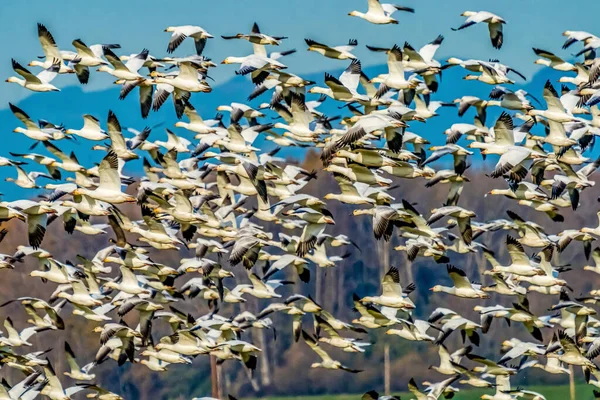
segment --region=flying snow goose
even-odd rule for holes
[[[402,11],[414,13],[414,9],[413,8],[390,4],[381,4],[379,0],[368,0],[368,11],[364,13],[357,11],[352,11],[347,15],[359,17],[366,20],[369,22],[376,24],[398,24],[398,21],[391,17],[392,14],[397,11]]]
[[[302,330],[302,336],[305,341],[314,352],[321,358],[321,362],[312,363],[311,368],[322,368],[336,370],[342,370],[353,373],[363,372],[360,370],[352,369],[341,364],[341,362],[334,360],[321,348],[316,340],[309,334]]]
[[[103,201],[113,204],[118,204],[126,202],[137,202],[136,198],[123,192],[121,188],[121,181],[118,169],[118,161],[117,154],[111,150],[103,159],[100,164],[99,169],[100,182],[98,187],[96,189],[92,190],[84,188],[78,188],[72,193],[75,195],[86,195],[96,200]]]
[[[90,374],[89,372],[94,363],[87,364],[81,369],[77,363],[76,357],[68,342],[65,341],[64,345],[65,355],[70,371],[65,371],[64,374],[69,377],[76,380],[85,381],[90,381],[95,379],[95,374]]]
[[[40,67],[44,69],[48,69],[54,64],[58,62],[59,66],[58,74],[71,73],[75,73],[75,70],[70,66],[63,63],[63,58],[52,35],[44,25],[40,23],[37,24],[38,33],[38,37],[40,41],[45,58],[43,62],[36,60],[32,61],[27,65]],[[77,64],[80,59],[76,59],[72,61]]]
[[[171,26],[166,28],[164,32],[172,32],[171,38],[168,45],[167,53],[173,53],[182,42],[188,37],[190,37],[194,39],[196,54],[201,55],[208,39],[215,37],[199,26],[186,25],[184,26]]]
[[[105,56],[113,68],[111,68],[105,65],[101,65],[98,69],[99,72],[105,72],[113,76],[118,79],[129,80],[136,80],[145,79],[137,72],[142,68],[148,57],[149,51],[145,49],[134,57],[131,58],[124,64],[117,55],[112,50],[105,48],[104,50]]]
[[[576,69],[574,65],[570,63],[565,61],[561,58],[550,52],[537,48],[533,48],[534,53],[541,58],[539,58],[534,62],[535,64],[544,65],[556,70],[561,71],[572,71]]]
[[[108,138],[107,133],[101,129],[99,120],[93,116],[88,114],[83,115],[84,124],[82,128],[78,130],[76,129],[68,129],[64,132],[67,134],[71,134],[79,136],[89,140],[96,141],[104,140]]]
[[[460,15],[468,18],[466,20],[459,28],[451,28],[454,30],[460,30],[479,23],[486,23],[488,26],[491,41],[494,48],[499,49],[502,47],[504,38],[503,36],[502,25],[507,22],[499,16],[489,12],[485,11],[473,12],[475,11],[465,11]]]
[[[358,44],[357,40],[353,39],[349,40],[348,45],[330,47],[330,46],[317,42],[311,39],[305,39],[306,44],[309,46],[307,50],[312,51],[319,53],[328,58],[338,59],[342,60],[347,59],[355,59],[356,57],[351,52]]]
[[[404,295],[402,288],[400,284],[399,272],[396,267],[391,267],[384,276],[382,280],[382,294],[379,296],[369,296],[363,297],[360,301],[364,303],[368,302],[378,304],[386,307],[411,310],[415,308],[414,302]]]
[[[375,95],[376,98],[380,98],[392,89],[400,90],[403,89],[413,89],[419,84],[416,81],[405,78],[402,50],[395,44],[391,49],[375,48],[376,47],[367,46],[371,51],[383,52],[388,55],[387,61],[388,73],[385,77],[376,77],[370,80],[374,83],[381,83]]]
[[[76,52],[61,52],[64,60],[76,62],[73,68],[81,84],[87,84],[89,80],[89,67],[95,67],[108,64],[108,62],[102,58],[104,55],[104,48],[113,49],[117,49],[121,46],[117,44],[99,44],[88,46],[80,39],[76,39],[72,43],[76,50]]]
[[[23,67],[16,61],[13,58],[12,63],[12,69],[25,79],[21,79],[13,76],[6,79],[6,82],[16,83],[31,91],[40,92],[59,91],[61,90],[49,83],[57,76],[60,66],[60,59],[55,59],[49,67],[38,74],[34,75],[29,71]]]
[[[179,73],[174,76],[169,75],[167,76],[163,76],[159,75],[154,72],[150,75],[155,75],[154,82],[160,84],[167,84],[181,91],[190,92],[202,92],[209,93],[212,89],[204,79],[200,79],[198,71],[195,64],[190,62],[183,62],[179,64]],[[164,102],[165,98],[162,102]]]
[[[435,292],[445,292],[459,297],[468,298],[490,298],[489,294],[481,290],[481,285],[471,283],[467,277],[465,272],[460,269],[448,264],[447,269],[448,274],[454,283],[455,287],[447,287],[440,285],[436,285],[429,290]]]

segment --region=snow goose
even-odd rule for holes
[[[228,56],[220,64],[240,64],[240,69],[236,71],[236,75],[243,75],[252,74],[254,84],[260,84],[266,78],[267,74],[261,79],[261,72],[268,71],[286,69],[286,66],[272,58],[265,56],[252,54],[244,57]]]
[[[63,152],[57,147],[48,141],[43,142],[45,148],[51,153],[61,161],[54,161],[51,165],[52,167],[59,168],[65,171],[74,172],[83,172],[87,170],[84,167],[80,165],[74,152],[68,155]]]
[[[322,368],[336,370],[342,370],[353,373],[363,372],[360,370],[352,369],[341,364],[341,362],[334,360],[321,348],[316,340],[309,334],[302,330],[302,336],[304,340],[315,353],[321,358],[321,362],[313,363],[310,368]]]
[[[21,133],[29,138],[34,140],[45,141],[49,140],[54,139],[54,136],[50,133],[43,130],[22,110],[18,107],[11,103],[8,103],[10,110],[25,126],[25,128],[18,127],[13,130],[13,132]]]
[[[204,79],[200,79],[200,76],[196,64],[189,62],[179,63],[179,72],[176,76],[169,75],[165,76],[161,76],[154,72],[150,74],[154,76],[154,83],[161,84],[167,84],[181,91],[188,92],[202,92],[209,93],[212,89]],[[159,106],[152,106],[157,109]],[[165,101],[166,97],[161,103]]]
[[[101,129],[99,120],[93,116],[88,114],[83,115],[84,124],[82,128],[78,130],[76,129],[68,129],[64,132],[67,134],[71,134],[79,136],[89,140],[96,141],[104,140],[108,138],[107,133]]]
[[[205,121],[196,110],[189,102],[186,102],[184,108],[184,113],[189,120],[189,122],[178,121],[175,125],[177,127],[183,128],[199,134],[205,134],[214,133],[217,131],[214,127],[218,122],[218,120]]]
[[[113,68],[111,68],[105,65],[101,65],[98,69],[99,72],[105,72],[113,76],[118,79],[129,80],[138,80],[143,78],[138,71],[143,66],[147,59],[149,52],[147,49],[143,49],[142,52],[131,58],[124,64],[120,59],[112,50],[105,48],[104,53],[106,58]]]
[[[382,280],[382,294],[379,296],[369,296],[363,297],[360,301],[363,303],[369,302],[392,308],[410,310],[415,308],[414,302],[404,295],[402,288],[400,284],[399,272],[396,267],[391,267],[384,276]]]
[[[449,352],[445,345],[442,344],[438,346],[438,353],[440,360],[440,366],[431,366],[430,368],[435,370],[440,373],[446,375],[454,375],[462,372],[454,366],[459,363],[464,356],[472,351],[472,346],[467,346],[459,349],[451,354]]]
[[[325,77],[324,81],[328,88],[323,88],[315,86],[310,88],[308,92],[311,93],[322,94],[330,97],[336,100],[343,101],[350,101],[355,99],[355,97],[359,97],[357,90],[361,75],[361,64],[359,60],[355,59],[351,63],[340,76],[339,79],[325,72]]]
[[[70,371],[65,371],[64,374],[69,377],[76,380],[83,381],[90,381],[95,379],[95,374],[90,374],[89,372],[94,363],[87,364],[81,369],[77,363],[76,357],[68,342],[65,341],[64,346],[65,356],[70,369]]]
[[[411,378],[408,384],[408,388],[411,393],[415,396],[417,400],[436,400],[443,396],[443,394],[446,399],[446,391],[452,383],[459,379],[460,375],[457,374],[452,377],[445,380],[428,386],[425,391],[421,391],[413,378]]]
[[[23,67],[16,61],[13,58],[12,63],[12,69],[25,79],[21,79],[13,76],[6,79],[6,82],[16,83],[31,91],[40,92],[59,91],[61,90],[49,83],[57,76],[60,66],[60,60],[56,59],[49,67],[38,74],[34,75],[29,71]]]
[[[325,343],[343,350],[345,352],[357,352],[364,353],[365,349],[364,348],[371,345],[371,343],[365,342],[360,342],[359,340],[352,338],[343,338],[332,325],[322,317],[315,314],[315,320],[318,330],[322,329],[327,333],[329,337],[320,336],[319,332],[318,341]]]
[[[566,110],[550,80],[548,80],[544,86],[543,97],[547,104],[547,110],[538,110],[534,109],[528,111],[528,115],[535,117],[536,116],[540,116],[559,123],[574,122],[579,121],[579,119],[573,116],[570,110]]]
[[[447,287],[438,285],[433,286],[430,290],[434,292],[443,292],[454,295],[458,297],[469,298],[473,299],[476,298],[481,298],[483,299],[491,297],[487,293],[481,290],[481,285],[471,283],[467,277],[465,272],[460,269],[448,264],[447,269],[448,274],[454,283],[455,287]]]
[[[19,166],[16,165],[14,166],[17,171],[17,178],[7,177],[5,181],[14,183],[19,187],[27,189],[40,188],[36,183],[37,178],[55,179],[55,178],[47,174],[41,172],[33,171],[27,173]]]
[[[504,39],[503,35],[502,26],[506,21],[498,15],[485,11],[473,12],[475,11],[465,11],[460,15],[468,18],[466,20],[459,28],[451,28],[456,31],[464,29],[470,26],[480,23],[486,23],[488,26],[491,42],[494,48],[499,49],[502,47]]]
[[[592,41],[598,38],[594,35],[584,31],[573,31],[567,30],[562,33],[563,36],[568,37],[561,48],[566,49],[573,44],[579,41],[583,42],[586,44],[591,41]]]
[[[46,379],[48,383],[44,387],[40,393],[45,396],[53,400],[67,400],[71,398],[71,396],[78,392],[85,390],[85,388],[81,386],[75,386],[64,389],[53,368],[52,365],[47,358],[47,363],[43,367],[44,374]]]
[[[505,83],[512,84],[516,82],[508,78],[505,72],[496,68],[492,64],[488,63],[480,63],[481,75],[472,75],[470,74],[463,77],[463,79],[468,80],[477,80],[486,84],[495,85]]]
[[[208,39],[215,37],[199,26],[186,25],[184,26],[172,26],[168,27],[163,31],[168,32],[172,32],[171,38],[168,44],[167,53],[173,53],[182,42],[188,37],[190,37],[194,39],[196,54],[201,55]]]
[[[454,160],[454,169],[457,174],[462,175],[466,169],[467,165],[466,160],[468,155],[472,155],[473,153],[458,145],[454,144],[448,144],[444,146],[433,146],[429,149],[433,151],[433,152],[426,160],[422,162],[421,166],[424,166],[432,162],[437,160],[446,155],[451,154]]]
[[[324,164],[327,164],[335,154],[345,146],[349,146],[369,135],[382,131],[386,132],[407,126],[401,119],[400,115],[395,112],[390,114],[369,114],[358,118],[357,122],[340,137],[332,141],[324,147],[321,158]],[[390,162],[389,165],[394,165],[395,163]]]
[[[118,204],[126,202],[137,202],[136,198],[121,191],[121,182],[118,169],[118,161],[117,154],[111,150],[103,159],[100,164],[99,169],[100,182],[98,187],[96,189],[92,190],[84,188],[78,188],[72,193],[75,195],[86,195],[93,199],[107,202],[113,204]]]
[[[75,73],[75,70],[70,65],[68,66],[63,63],[63,58],[52,35],[44,25],[40,23],[37,24],[38,35],[45,58],[43,62],[36,60],[32,61],[27,65],[40,67],[44,69],[48,69],[56,63],[59,63],[59,67],[58,74],[71,73]],[[78,63],[81,59],[77,58],[72,61],[74,63]]]
[[[102,58],[104,55],[104,48],[113,49],[117,49],[121,46],[117,44],[96,44],[88,47],[81,39],[75,39],[72,43],[76,50],[76,52],[60,52],[64,60],[76,63],[73,67],[80,83],[83,84],[87,84],[89,80],[89,67],[95,67],[108,64],[108,62]]]
[[[525,253],[523,247],[516,239],[509,235],[507,235],[506,241],[506,245],[508,249],[511,260],[511,264],[507,266],[496,265],[493,263],[493,268],[491,273],[485,272],[491,275],[495,273],[506,273],[524,276],[534,276],[542,273],[541,269],[533,265],[529,258]]]
[[[451,216],[456,218],[462,238],[467,245],[471,244],[473,233],[470,222],[472,218],[476,216],[474,212],[457,206],[447,206],[432,210],[432,214],[427,222],[430,225],[442,218],[446,216]]]
[[[287,39],[287,37],[281,36],[272,36],[261,33],[260,29],[257,23],[255,22],[252,27],[250,34],[245,34],[239,33],[235,35],[231,36],[227,36],[223,35],[221,37],[226,40],[235,39],[242,39],[246,40],[250,42],[254,45],[279,45],[283,39]]]
[[[402,11],[414,13],[414,9],[392,4],[381,4],[379,0],[368,0],[368,9],[366,13],[355,11],[350,12],[348,15],[358,17],[366,20],[369,22],[376,24],[398,24],[398,21],[391,17],[392,14],[397,11]]]
[[[349,40],[347,45],[331,47],[327,45],[317,42],[311,39],[305,39],[306,44],[309,46],[307,50],[316,52],[328,58],[338,59],[342,60],[347,59],[355,59],[356,57],[351,52],[358,44],[357,40],[353,39]]]
[[[539,65],[543,65],[559,71],[572,71],[577,68],[572,64],[563,60],[563,59],[550,52],[537,48],[533,48],[534,53],[541,58],[538,58],[534,63]]]
[[[386,335],[394,335],[399,336],[407,340],[414,341],[423,341],[434,342],[436,338],[427,334],[427,330],[432,327],[430,323],[426,321],[420,320],[409,321],[405,320],[400,320],[401,329],[394,328],[386,330]]]
[[[405,78],[402,50],[395,44],[391,49],[384,49],[367,46],[371,51],[383,52],[388,55],[387,61],[388,73],[385,77],[376,77],[370,80],[374,83],[381,83],[375,95],[375,98],[380,98],[392,89],[400,90],[403,89],[413,89],[419,84],[416,81]]]
[[[374,329],[386,326],[390,326],[400,322],[396,317],[397,309],[386,307],[382,307],[380,310],[370,303],[364,304],[360,301],[360,297],[354,293],[353,296],[353,302],[355,310],[361,314],[360,318],[352,320],[352,323],[364,326],[370,329]]]
[[[515,177],[522,172],[524,177],[528,171],[523,165],[526,160],[533,159],[533,160],[546,157],[546,155],[537,151],[529,149],[525,147],[517,146],[509,146],[500,158],[496,165],[494,171],[489,175],[493,178],[497,178],[510,172],[511,179],[515,180]]]
[[[0,335],[0,343],[4,346],[13,347],[28,346],[32,346],[32,344],[28,342],[28,339],[38,332],[38,328],[34,327],[30,327],[26,328],[20,332],[15,329],[11,318],[7,317],[4,322],[3,325],[6,331],[7,335],[6,337]]]

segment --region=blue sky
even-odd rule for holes
[[[89,45],[97,43],[120,43],[123,47],[118,54],[129,54],[147,47],[154,56],[164,56],[170,33],[163,32],[167,26],[189,24],[202,26],[217,37],[208,44],[204,54],[219,62],[229,55],[246,55],[252,51],[249,43],[242,41],[224,41],[218,36],[248,31],[255,20],[265,33],[289,36],[280,49],[297,48],[299,53],[284,59],[291,71],[299,74],[343,68],[343,62],[325,59],[316,53],[307,53],[303,39],[307,37],[334,45],[343,44],[350,38],[357,38],[360,46],[355,52],[365,66],[384,63],[384,57],[366,51],[365,44],[384,46],[407,41],[417,48],[441,34],[447,38],[437,56],[442,60],[452,56],[484,59],[497,58],[531,76],[537,69],[531,47],[540,47],[568,58],[573,51],[561,51],[563,30],[586,30],[599,35],[595,22],[600,11],[600,2],[572,0],[567,8],[563,0],[505,0],[501,1],[473,0],[434,1],[398,0],[401,4],[416,8],[416,14],[396,13],[399,25],[377,26],[346,14],[353,10],[366,11],[366,0],[218,0],[181,0],[170,2],[159,0],[107,0],[85,1],[69,0],[57,1],[37,0],[19,1],[5,0],[0,3],[0,25],[3,31],[0,40],[3,56],[0,62],[0,75],[4,79],[12,74],[10,63],[11,56],[23,64],[42,54],[36,34],[36,22],[47,24],[61,49],[71,49],[72,40],[79,38]],[[505,45],[499,52],[490,46],[486,25],[476,26],[460,32],[450,31],[463,21],[462,11],[483,9],[497,13],[508,21],[505,31]],[[6,108],[8,101],[16,102],[31,93],[16,85],[2,82],[3,86],[0,92],[0,108]],[[94,74],[86,90],[96,90],[110,86],[113,80],[105,74]],[[235,66],[219,66],[211,75],[219,84],[233,76]],[[74,76],[60,76],[55,80],[58,87],[78,84]],[[192,43],[184,43],[175,54],[186,55],[193,51]]]

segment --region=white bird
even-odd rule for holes
[[[391,17],[392,14],[397,11],[402,11],[414,13],[414,9],[413,8],[401,6],[393,4],[381,4],[379,0],[368,0],[368,9],[366,13],[355,11],[350,12],[348,15],[358,17],[366,20],[369,22],[376,24],[398,24],[398,21]]]
[[[502,47],[504,39],[502,27],[506,22],[503,18],[495,14],[485,11],[473,12],[475,11],[465,11],[460,15],[468,18],[466,20],[459,28],[451,28],[454,30],[460,30],[479,23],[487,23],[491,41],[494,48],[499,49]]]

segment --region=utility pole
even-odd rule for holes
[[[385,343],[384,350],[384,392],[386,396],[389,396],[391,391],[390,388],[390,383],[391,385],[390,378],[391,378],[390,373],[390,348],[389,343]]]
[[[571,400],[575,400],[576,398],[575,386],[574,373],[574,369],[572,365],[569,365],[569,370],[570,374],[569,378],[570,390],[570,398]]]
[[[218,378],[217,363],[216,357],[214,355],[210,355],[211,377],[212,397],[217,399],[221,399],[220,394]]]

